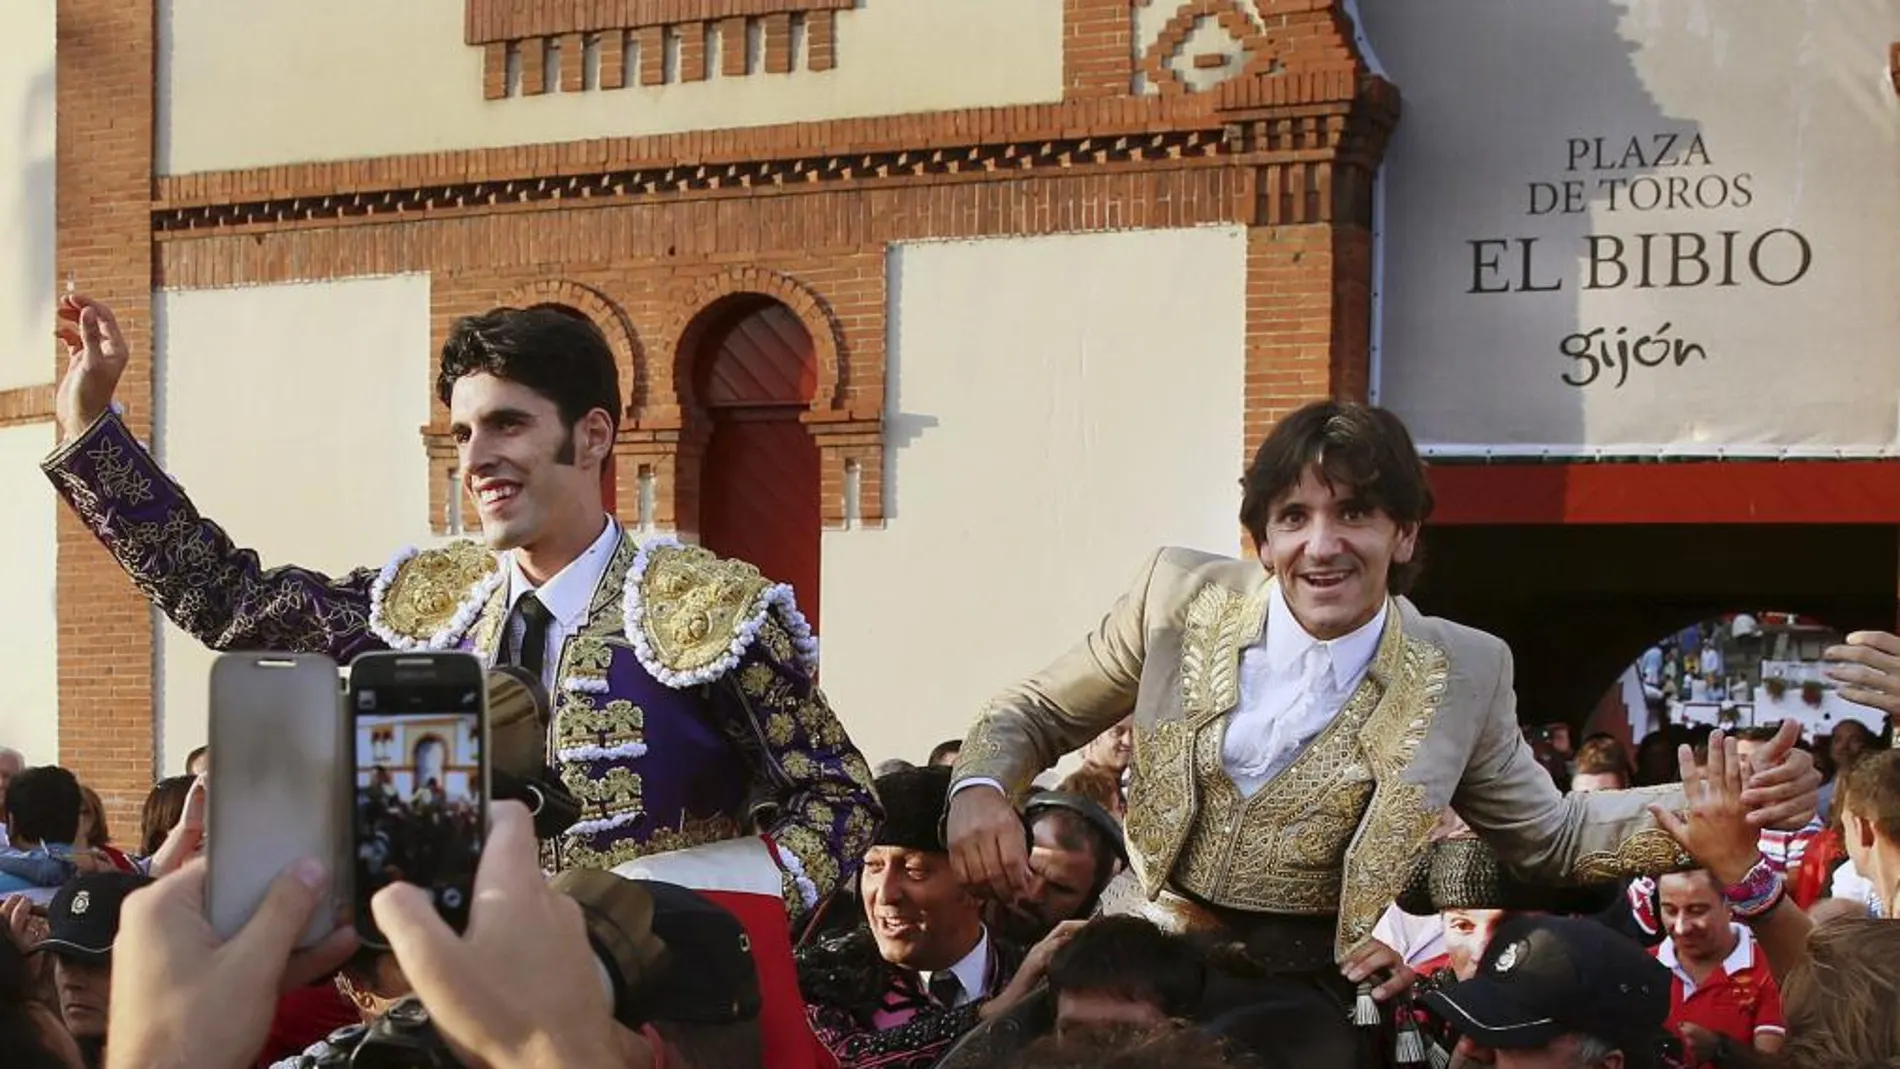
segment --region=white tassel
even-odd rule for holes
[[[1358,986],[1352,1020],[1355,1025],[1363,1027],[1377,1026],[1380,1022],[1379,1008],[1372,996],[1373,986],[1367,982],[1361,982]]]
[[[1433,1041],[1427,1045],[1427,1060],[1431,1069],[1449,1069],[1452,1061],[1452,1055],[1441,1045]]]
[[[1408,1015],[1403,1015],[1396,1042],[1395,1057],[1397,1064],[1404,1066],[1415,1066],[1424,1064],[1426,1060],[1423,1038],[1415,1021]]]

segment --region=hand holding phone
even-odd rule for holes
[[[376,928],[369,902],[378,891],[396,881],[416,885],[426,892],[445,921],[458,932],[465,928],[487,824],[490,792],[489,729],[484,668],[475,657],[460,653],[373,653],[358,658],[351,666],[349,693],[352,783],[351,852],[355,875],[352,902],[356,928],[367,943],[386,945]]]
[[[208,861],[205,908],[213,929],[221,939],[232,939],[258,909],[273,881],[289,866],[304,858],[322,859],[334,869],[348,842],[342,807],[347,751],[336,664],[321,655],[225,654],[213,664],[209,737],[220,757],[217,790],[194,788],[204,805]],[[335,928],[343,881],[339,880],[330,908],[316,909],[296,943],[300,949],[313,946]]]

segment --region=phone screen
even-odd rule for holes
[[[365,672],[360,662],[352,676],[350,703],[353,713],[355,914],[359,933],[379,944],[368,904],[379,889],[400,880],[428,891],[439,913],[459,932],[465,926],[487,818],[486,726],[481,676],[403,681],[399,673]]]

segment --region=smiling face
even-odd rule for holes
[[[1662,920],[1679,956],[1686,961],[1711,964],[1722,962],[1733,949],[1737,938],[1730,926],[1731,914],[1718,889],[1705,871],[1665,874],[1658,881]]]
[[[612,425],[604,411],[592,410],[571,428],[565,423],[555,402],[530,387],[483,372],[456,379],[451,400],[451,432],[458,445],[464,488],[477,508],[485,541],[493,549],[534,548],[548,542],[572,543],[575,555],[599,534],[603,511],[599,470],[611,446]]]
[[[1348,486],[1327,483],[1317,467],[1309,467],[1296,484],[1270,503],[1259,558],[1275,574],[1294,617],[1309,634],[1322,641],[1340,638],[1372,620],[1386,602],[1389,593],[1388,578],[1392,564],[1410,562],[1416,549],[1417,525],[1402,526]]]
[[[982,934],[979,903],[963,890],[947,854],[880,845],[866,853],[861,878],[861,891],[867,922],[884,960],[918,970],[938,970],[952,966],[970,952]]]

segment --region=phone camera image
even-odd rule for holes
[[[458,930],[464,928],[484,834],[482,727],[479,712],[419,711],[388,715],[367,714],[359,701],[354,734],[355,875],[357,917],[368,919],[370,899],[382,888],[396,881],[412,883],[430,893],[439,913]]]

